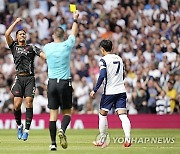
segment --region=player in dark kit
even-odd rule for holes
[[[16,34],[17,41],[14,41],[10,35],[13,30],[18,23],[22,21],[22,19],[21,18],[17,18],[13,24],[6,30],[5,35],[7,43],[8,44],[13,56],[15,65],[16,65],[16,77],[11,89],[12,93],[14,96],[14,114],[18,129],[17,135],[18,139],[21,139],[25,141],[28,139],[29,131],[31,123],[33,116],[33,100],[35,91],[35,87],[34,66],[34,59],[36,55],[37,55],[45,59],[45,56],[43,52],[38,48],[34,46],[26,44],[26,32],[22,29],[17,31]],[[25,98],[26,106],[26,119],[24,133],[23,130],[23,125],[21,122],[21,107],[23,99],[24,98]]]

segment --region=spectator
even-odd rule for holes
[[[4,102],[4,104],[2,108],[2,113],[13,113],[14,112],[14,108],[13,103],[14,103],[13,99],[13,95],[11,94],[10,93],[10,98]]]
[[[88,69],[86,65],[84,64],[86,63],[81,63],[81,68],[77,73],[80,77],[80,78],[84,77],[88,77],[89,76],[88,71]]]
[[[49,31],[48,33],[49,23],[47,19],[46,19],[42,13],[40,13],[38,14],[37,27],[38,35],[40,40],[42,40],[48,37]]]
[[[147,102],[147,96],[145,90],[142,88],[140,88],[139,91],[139,93],[137,93],[132,97],[134,97],[133,100],[134,98],[134,103],[139,114],[140,113],[149,113],[149,110]]]
[[[159,62],[158,67],[158,68],[161,72],[163,69],[164,67],[165,69],[166,65],[167,63],[168,65],[167,56],[163,55],[163,57],[162,61]]]
[[[180,75],[178,74],[176,75],[175,76],[175,81],[174,88],[178,94],[179,92],[180,94]]]
[[[171,44],[167,46],[167,52],[164,53],[165,56],[167,56],[168,62],[172,62],[176,60],[176,53],[174,52],[173,51],[172,45]]]
[[[157,83],[151,76],[150,79],[147,84],[147,88],[148,102],[148,106],[151,114],[152,113],[156,113],[156,97],[158,96],[158,92],[162,91],[161,90],[161,89]]]
[[[91,75],[89,74],[94,74],[96,77],[99,73],[99,67],[97,61],[94,59],[93,59],[90,64],[90,66],[88,70],[88,74]]]
[[[18,0],[8,0],[8,9],[10,14],[12,14],[16,11],[14,10],[17,10],[18,6]]]
[[[2,72],[5,76],[9,76],[12,72],[15,72],[15,67],[10,55],[7,55],[5,58],[5,62],[2,66]]]
[[[176,105],[175,98],[176,100],[177,93],[175,89],[173,88],[174,84],[174,82],[170,80],[169,79],[167,86],[166,94],[170,100],[170,113],[173,113]]]
[[[167,83],[169,80],[170,76],[168,72],[169,72],[167,67],[164,67],[161,72],[160,81],[160,86],[164,89],[166,87]]]
[[[176,99],[175,111],[176,113],[180,113],[180,93],[178,93]]]
[[[33,106],[34,104],[35,108],[33,108],[33,114],[38,114],[42,113],[46,111],[46,107],[48,103],[47,97],[46,99],[43,95],[44,94],[43,92],[41,96],[40,92],[40,88],[39,86],[36,90],[35,95],[33,102]]]
[[[166,92],[162,90],[160,93],[160,94],[161,95],[157,96],[156,100],[157,98],[156,105],[156,110],[157,114],[161,115],[165,114],[170,113],[170,101],[168,97],[166,96]]]
[[[155,50],[154,50],[156,61],[159,61],[157,62],[162,61],[163,57],[163,52],[161,50],[160,44],[158,44],[155,46]]]
[[[81,81],[82,83],[82,85],[78,87],[76,91],[75,90],[75,95],[77,98],[77,100],[78,110],[84,112],[86,105],[89,99],[89,94],[90,90],[88,86],[87,81],[85,77],[82,77]]]
[[[152,76],[154,79],[159,78],[160,78],[161,73],[160,70],[157,69],[155,63],[151,63],[150,65],[149,72],[149,76]]]
[[[133,100],[132,89],[129,83],[127,82],[125,82],[126,91],[127,97],[127,109],[129,114],[137,114],[137,110],[135,108],[135,104],[134,106]]]
[[[9,100],[11,95],[10,89],[8,86],[4,88],[0,88],[0,112],[2,112],[3,107],[6,101]]]

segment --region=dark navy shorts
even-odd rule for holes
[[[104,95],[103,93],[100,104],[100,109],[107,111],[111,110],[112,107],[114,107],[116,111],[120,109],[124,109],[122,110],[126,109],[127,96],[126,93],[119,93],[121,94],[108,95]]]
[[[15,98],[16,97],[22,97],[20,98],[27,97],[34,97],[36,88],[35,85],[35,77],[33,76],[22,76],[16,75],[15,80],[11,88],[11,91]]]
[[[51,109],[58,109],[60,107],[62,109],[71,109],[72,107],[72,87],[71,80],[52,79],[49,79],[48,84],[48,108]]]

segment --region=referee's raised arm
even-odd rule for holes
[[[74,21],[72,27],[72,35],[76,36],[78,29],[78,23],[79,11],[77,10],[73,13],[73,17]]]

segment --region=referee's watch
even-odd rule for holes
[[[74,19],[74,23],[75,21],[78,25],[78,23],[77,19]]]

